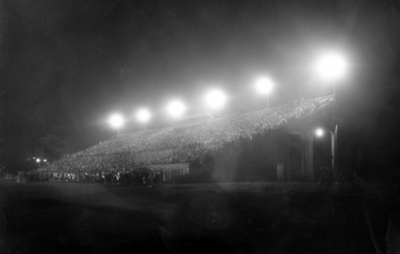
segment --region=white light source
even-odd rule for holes
[[[255,83],[255,87],[257,92],[263,95],[266,95],[270,94],[273,88],[273,83],[271,79],[266,77],[261,77],[257,79]]]
[[[44,162],[47,162],[46,158],[45,160],[44,158]]]
[[[40,159],[38,157],[36,160],[37,163],[40,163]]]
[[[320,128],[318,128],[315,132],[316,136],[321,137],[324,135],[324,130]]]
[[[225,104],[227,99],[225,93],[220,90],[212,90],[207,94],[205,99],[208,106],[212,107],[210,108],[218,109],[222,108]]]
[[[149,121],[151,117],[151,114],[149,110],[145,109],[141,109],[137,112],[136,116],[139,121],[145,123]]]
[[[330,53],[325,55],[319,59],[316,66],[317,72],[326,78],[333,79],[343,75],[346,70],[346,62],[344,58],[341,55],[333,53]]]
[[[125,120],[122,115],[118,114],[114,114],[112,115],[111,115],[109,119],[109,123],[113,128],[117,128],[118,129],[124,124]]]
[[[174,117],[178,117],[183,115],[186,109],[185,105],[180,101],[176,100],[171,102],[168,104],[167,110],[170,115]]]

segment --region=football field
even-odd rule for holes
[[[316,189],[315,184],[293,183],[243,183],[168,185],[156,186],[155,188],[114,185],[48,182],[44,183],[17,183],[9,181],[0,181],[0,198],[1,216],[0,235],[1,253],[131,253],[135,252],[162,253],[338,253],[375,253],[365,217],[365,194],[359,190],[340,192],[329,189]],[[378,234],[383,234],[387,223],[384,209],[377,211],[373,202],[369,202],[368,206]]]

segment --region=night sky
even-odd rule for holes
[[[341,106],[357,115],[380,115],[380,108],[389,108],[387,95],[397,91],[398,77],[398,56],[400,41],[400,15],[398,1],[363,1],[353,0],[331,1],[310,0],[242,1],[196,1],[78,0],[74,1],[56,0],[3,0],[5,19],[2,33],[6,38],[4,74],[8,153],[17,159],[34,155],[45,139],[63,146],[58,147],[64,152],[72,152],[97,143],[116,134],[105,122],[111,113],[120,112],[131,118],[139,107],[148,107],[155,114],[152,127],[159,126],[166,122],[164,108],[169,99],[180,98],[190,107],[188,114],[204,112],[203,95],[209,88],[220,87],[230,96],[224,114],[265,108],[264,99],[252,92],[252,84],[257,76],[266,75],[272,78],[276,85],[270,102],[271,106],[284,104],[298,97],[310,98],[330,94],[332,87],[314,73],[313,64],[320,54],[332,50],[340,52],[348,59],[349,67],[346,75],[336,82]],[[122,132],[134,131],[143,128],[133,119]]]

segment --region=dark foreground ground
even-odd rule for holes
[[[397,209],[396,196],[372,188],[368,189],[355,186],[344,191],[336,188],[317,188],[312,184],[257,183],[185,185],[166,185],[153,188],[92,184],[64,183],[18,183],[0,180],[0,253],[214,253],[377,253],[372,240],[375,236],[376,243],[386,254],[386,234],[389,219],[395,217]]]

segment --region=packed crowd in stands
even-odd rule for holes
[[[102,183],[136,185],[151,186],[153,187],[158,184],[165,182],[165,175],[163,171],[151,171],[147,166],[139,169],[119,171],[99,171],[95,172],[93,171],[89,172],[78,170],[70,170],[66,172],[60,171],[38,170],[40,171],[19,171],[16,179],[19,182],[47,182],[51,181],[64,182],[96,183]]]
[[[188,163],[194,160],[201,160],[207,155],[217,151],[223,147],[225,143],[238,141],[242,139],[252,138],[255,134],[271,129],[276,129],[292,120],[298,119],[313,112],[331,101],[332,97],[325,97],[299,102],[295,105],[289,105],[237,115],[232,115],[188,128],[169,127],[167,128],[127,134],[121,134],[83,151],[65,156],[48,167],[47,171],[65,172],[64,174],[72,174],[81,179],[96,179],[100,181],[99,172],[123,172],[127,171],[131,172],[152,164]],[[82,176],[83,171],[90,176]]]

